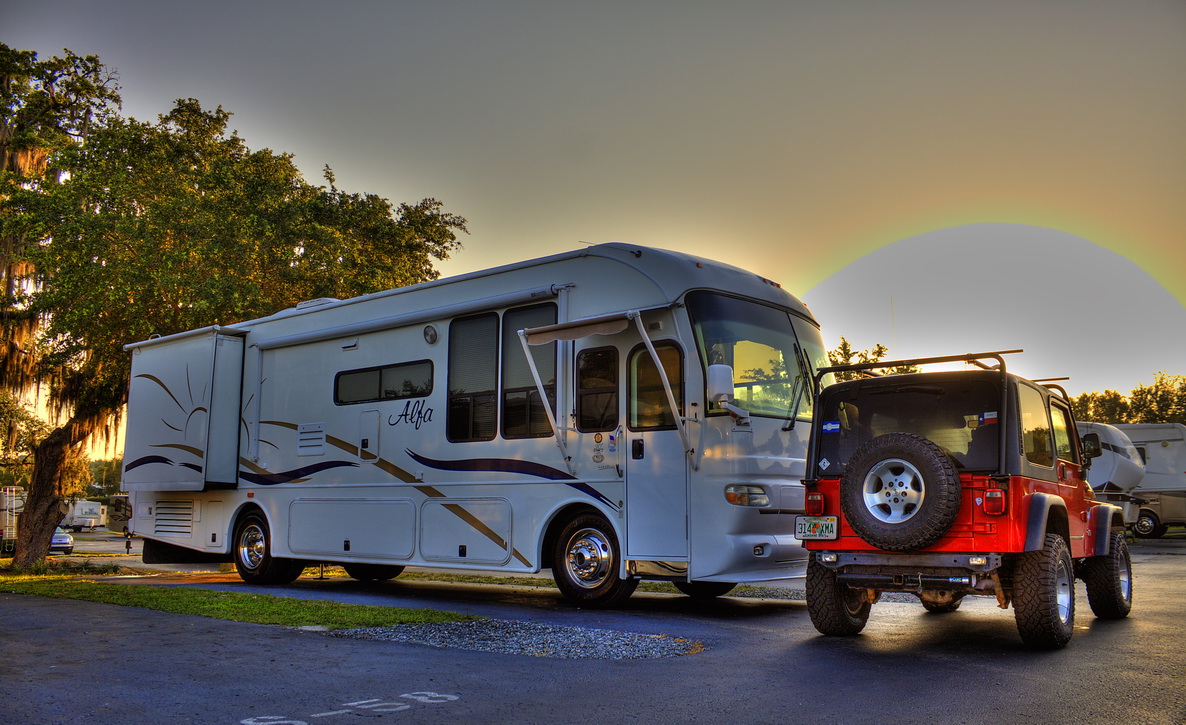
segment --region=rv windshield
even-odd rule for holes
[[[734,402],[754,416],[810,419],[812,401],[811,380],[816,368],[826,365],[826,354],[818,327],[784,309],[711,292],[695,292],[688,295],[687,301],[703,365],[722,364],[731,366],[734,374]],[[710,404],[710,413],[716,405]]]

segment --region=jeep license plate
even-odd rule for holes
[[[836,516],[797,516],[796,521],[795,538],[802,540],[833,540],[838,538]]]

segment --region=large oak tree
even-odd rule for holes
[[[43,558],[63,506],[57,478],[72,448],[113,424],[127,399],[130,364],[123,344],[213,324],[225,324],[267,315],[307,299],[358,295],[436,278],[433,263],[458,249],[457,233],[465,231],[465,219],[449,213],[434,198],[396,207],[379,196],[347,193],[336,188],[327,168],[327,187],[306,183],[290,155],[251,149],[228,126],[229,114],[221,109],[207,110],[190,98],[152,124],[113,116],[92,128],[84,143],[57,149],[47,158],[47,174],[7,190],[15,231],[37,242],[25,252],[33,270],[28,308],[48,322],[39,339],[41,368],[61,370],[49,392],[62,422],[37,445],[30,489],[20,527],[16,563],[21,566]]]

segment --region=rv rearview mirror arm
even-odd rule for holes
[[[732,366],[721,364],[710,364],[707,370],[707,384],[708,400],[730,413],[730,415],[737,419],[739,425],[749,425],[749,412],[733,404],[734,381]]]

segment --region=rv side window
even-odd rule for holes
[[[509,310],[504,314],[502,336],[502,405],[503,409],[502,436],[509,439],[552,436],[552,430],[518,335],[520,329],[556,324],[557,308],[553,302],[537,305]],[[547,403],[555,412],[556,386],[556,342],[529,348],[548,399]]]
[[[577,429],[582,432],[611,431],[618,427],[618,355],[615,347],[582,350],[577,356],[576,402],[577,408]]]
[[[675,429],[675,419],[655,364],[647,348],[639,347],[632,352],[629,363],[630,385],[630,400],[629,421],[632,430],[654,429]],[[682,357],[679,348],[670,343],[655,344],[657,354],[669,381],[676,403],[682,414],[683,398]]]
[[[451,441],[468,441],[493,440],[496,432],[496,395],[499,334],[499,318],[494,312],[471,317],[455,319],[449,326],[449,337],[447,437]]]
[[[1026,458],[1032,463],[1044,466],[1053,466],[1052,437],[1047,409],[1041,394],[1035,389],[1022,385],[1019,390],[1023,443]]]
[[[433,368],[430,360],[367,369],[342,372],[336,376],[334,398],[337,405],[426,397],[432,393]]]

